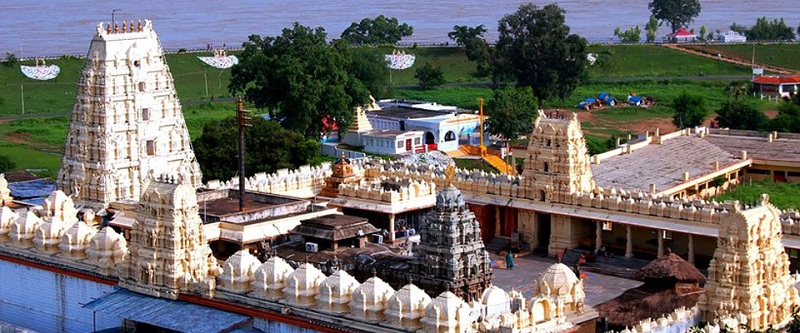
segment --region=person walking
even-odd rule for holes
[[[514,254],[509,250],[506,256],[506,263],[507,269],[512,270],[513,270],[515,266],[514,259]]]

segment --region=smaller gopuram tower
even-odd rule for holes
[[[576,114],[553,111],[549,116],[540,110],[530,137],[528,149],[529,158],[525,162],[523,176],[525,196],[530,199],[541,201],[563,203],[569,201],[572,194],[577,192],[588,193],[594,189],[594,180],[590,165],[590,160],[581,128]]]
[[[131,230],[130,240],[128,244],[129,258],[120,268],[120,286],[138,292],[155,296],[176,299],[180,292],[191,292],[210,296],[215,288],[215,276],[220,272],[203,232],[202,222],[198,213],[198,207],[195,189],[183,174],[176,176],[162,176],[146,180],[143,186],[144,190],[139,202],[141,208]]]
[[[97,26],[78,85],[61,166],[56,181],[57,187],[78,202],[82,201],[94,206],[102,206],[110,202],[126,200],[137,201],[142,193],[142,183],[152,169],[158,174],[180,172],[176,169],[183,164],[189,172],[184,174],[188,184],[195,188],[201,185],[201,172],[194,155],[172,77],[158,38],[149,20],[136,23],[116,22],[104,28],[102,23]]]
[[[345,157],[343,152],[339,158],[332,167],[332,174],[325,179],[325,185],[321,190],[319,194],[321,196],[333,198],[337,197],[339,192],[339,185],[355,183],[359,182],[362,178],[354,173],[352,165],[349,162]]]
[[[450,291],[467,301],[478,299],[485,289],[491,285],[492,274],[489,254],[485,249],[481,236],[480,224],[476,219],[475,214],[468,209],[460,191],[450,183],[455,173],[454,165],[450,165],[446,170],[447,184],[437,195],[436,204],[432,211],[423,216],[420,226],[420,243],[414,247],[410,274],[413,278],[414,284],[424,289],[428,295],[438,295],[445,291]]]
[[[769,203],[769,198],[765,193],[759,206],[744,210],[738,202],[726,203],[726,209],[731,213],[723,215],[719,225],[719,236],[717,240],[717,248],[708,270],[708,280],[705,293],[698,302],[700,308],[701,320],[710,322],[725,317],[735,318],[753,330],[763,331],[773,325],[778,329],[792,320],[792,308],[798,304],[798,291],[793,285],[793,279],[789,272],[789,260],[782,244],[782,229],[779,217],[780,211]]]

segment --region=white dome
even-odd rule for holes
[[[62,251],[68,251],[73,249],[80,250],[85,249],[90,243],[92,238],[97,232],[94,228],[90,227],[82,221],[79,221],[66,231],[61,240],[59,247]]]
[[[257,268],[254,274],[255,280],[265,285],[276,284],[281,284],[285,283],[286,279],[294,270],[285,260],[277,256],[273,256]]]
[[[19,218],[18,214],[6,206],[2,206],[0,209],[0,234],[4,234],[9,232],[13,223]]]
[[[222,276],[233,278],[236,278],[250,276],[250,278],[262,263],[246,249],[237,252],[226,260],[223,265],[223,271]]]
[[[91,242],[91,248],[97,251],[115,252],[122,248],[126,248],[126,241],[123,236],[117,233],[113,228],[109,227],[104,227],[101,231],[97,233],[92,237]]]
[[[395,293],[395,290],[387,283],[377,277],[372,277],[359,286],[353,291],[352,298],[355,300],[363,301],[367,306],[378,304],[385,302]]]
[[[19,217],[12,226],[10,233],[12,237],[15,235],[23,236],[21,235],[28,235],[32,236],[39,227],[44,221],[32,212],[28,212],[25,216]]]
[[[432,319],[437,318],[441,321],[449,322],[457,319],[457,310],[468,305],[460,298],[451,292],[446,290],[430,302],[425,311],[426,317]]]
[[[324,280],[320,285],[320,295],[329,294],[333,297],[349,297],[359,285],[358,281],[353,276],[342,270],[337,270],[337,271]]]
[[[557,263],[552,265],[544,272],[540,276],[536,283],[534,293],[547,293],[547,289],[549,289],[549,293],[554,296],[559,295],[565,295],[569,293],[575,283],[579,282],[578,278],[572,270],[567,266],[561,263]]]
[[[423,313],[432,300],[423,290],[412,284],[408,284],[399,290],[389,299],[387,313],[393,313],[406,314],[415,312],[419,313]]]
[[[319,285],[326,277],[322,272],[311,264],[305,263],[299,267],[287,277],[286,281],[287,289],[295,289],[299,291],[305,291],[318,289]]]
[[[485,305],[490,305],[501,304],[509,302],[509,296],[507,292],[501,288],[493,285],[491,287],[484,290],[481,297],[482,303]]]

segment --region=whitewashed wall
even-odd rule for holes
[[[81,308],[84,304],[113,291],[115,287],[30,267],[0,260],[0,321],[19,326],[39,332],[56,332],[60,333],[87,332],[120,326],[123,318],[113,318],[97,312],[95,319],[95,326],[93,326],[93,310]]]
[[[253,327],[263,331],[266,333],[318,333],[318,331],[313,330],[289,325],[284,323],[257,318],[254,318],[253,323]]]

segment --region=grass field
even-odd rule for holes
[[[715,198],[715,201],[720,202],[728,200],[737,200],[744,204],[760,202],[762,193],[770,194],[770,203],[781,209],[800,209],[800,183],[777,183],[769,181],[761,181],[750,184],[744,183],[732,191],[724,194]]]
[[[710,75],[750,75],[750,69],[746,67],[696,56],[663,47],[651,45],[593,45],[589,47],[589,52],[601,54],[608,52],[611,58],[610,69],[597,65],[590,69],[590,78],[600,78],[607,77],[611,78],[632,77],[664,77]]]
[[[696,46],[692,48],[713,54],[721,54],[736,58],[740,58],[748,61],[752,60],[754,54],[756,62],[785,68],[800,71],[800,44],[770,44],[762,45],[744,44],[736,45],[714,45]]]

